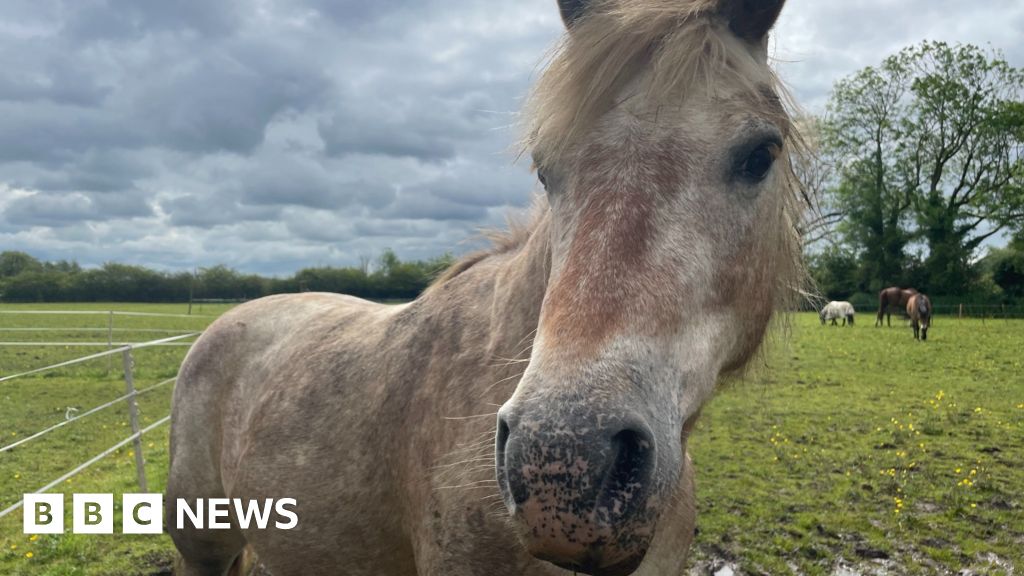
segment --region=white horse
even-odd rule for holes
[[[823,326],[826,322],[830,320],[832,325],[837,325],[837,320],[842,318],[844,327],[848,322],[851,327],[854,323],[854,316],[855,312],[854,308],[849,302],[843,301],[831,301],[820,311],[819,316]]]

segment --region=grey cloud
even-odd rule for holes
[[[289,232],[297,237],[314,242],[335,243],[349,241],[354,237],[353,226],[351,220],[343,217],[336,213],[323,210],[295,209],[288,209],[284,216],[284,222]]]
[[[454,157],[459,145],[479,138],[493,127],[481,112],[491,107],[487,97],[479,93],[468,94],[455,98],[418,94],[414,91],[382,86],[368,93],[344,98],[338,110],[318,127],[329,155],[341,155],[354,153],[412,157],[426,161],[437,161]]]
[[[469,221],[478,220],[486,216],[486,209],[478,206],[462,204],[439,198],[428,193],[411,191],[400,194],[392,204],[382,210],[374,211],[372,215],[388,219],[458,220]]]
[[[131,148],[143,146],[146,142],[134,125],[125,124],[119,118],[88,109],[80,109],[43,103],[29,106],[0,102],[0,161],[19,161],[36,162],[48,167],[58,166],[73,161],[77,155],[91,148]]]
[[[16,187],[53,191],[105,192],[133,190],[137,181],[152,176],[153,172],[152,163],[144,152],[130,152],[125,149],[90,149],[68,161],[62,170],[31,170],[22,178],[13,178]]]
[[[18,51],[11,50],[11,46],[4,46],[5,50],[0,51],[0,100],[13,101],[26,101],[47,100],[57,104],[90,107],[98,106],[111,91],[111,87],[100,85],[93,76],[55,51],[53,45],[44,38],[32,38],[18,41],[22,45]]]
[[[223,194],[194,194],[190,193],[160,202],[161,210],[169,216],[169,221],[171,225],[207,229],[221,225],[242,222],[250,223],[277,220],[281,214],[282,206],[247,206],[240,204],[237,198]]]
[[[6,207],[4,218],[9,224],[19,227],[26,226],[37,226],[60,227],[71,225],[81,221],[90,221],[151,216],[153,212],[151,207],[144,198],[131,194],[89,196],[79,192],[59,194],[41,193],[13,200]]]
[[[468,163],[454,167],[441,177],[417,186],[413,193],[425,193],[446,201],[463,205],[483,207],[508,206],[525,206],[529,201],[533,178],[522,165],[513,165],[509,159],[506,163],[499,161],[491,165],[479,163]]]
[[[260,165],[250,172],[241,176],[236,186],[240,200],[243,204],[259,206],[287,205],[291,204],[321,208],[327,208],[347,204],[349,199],[342,194],[342,190],[323,169],[320,165],[294,157],[285,157],[270,165]]]
[[[66,0],[60,4],[68,16],[63,32],[70,38],[81,41],[138,39],[150,34],[168,31],[192,31],[205,36],[226,34],[237,26],[243,13],[243,3],[227,0],[212,2],[205,0],[177,0],[173,2],[141,2],[134,0]]]
[[[182,150],[196,152],[226,150],[247,154],[263,141],[264,130],[276,114],[289,110],[303,110],[323,96],[329,85],[317,70],[302,63],[300,54],[283,54],[255,43],[245,42],[205,51],[198,57],[176,63],[169,69],[151,75],[138,91],[130,95],[131,105],[136,107],[137,121],[147,127],[154,145],[165,145]]]

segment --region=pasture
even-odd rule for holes
[[[777,337],[754,372],[726,386],[709,404],[690,441],[697,474],[698,534],[691,563],[699,573],[726,562],[741,574],[830,574],[842,567],[844,574],[947,574],[967,570],[974,574],[1007,574],[1024,566],[1024,383],[1024,321],[937,318],[927,343],[914,342],[910,329],[893,318],[894,328],[872,328],[870,314],[860,313],[856,327],[821,327],[815,313],[793,315],[789,338]],[[16,575],[143,575],[168,574],[173,549],[167,536],[23,536],[20,511],[0,520],[0,573]],[[119,355],[108,374],[106,359],[0,384],[0,446],[62,421],[70,406],[84,411],[124,393]],[[0,510],[128,436],[126,409],[120,404],[0,455]],[[3,341],[95,341],[107,335],[77,329],[107,326],[105,316],[0,316],[0,328],[50,328],[67,330],[0,332]],[[63,492],[138,492],[132,451],[123,448],[65,483]],[[227,306],[206,306],[193,312],[206,318],[115,317],[115,341],[141,342],[161,335],[147,330],[187,331],[202,328]],[[0,347],[0,377],[104,349],[99,348]],[[136,385],[140,389],[174,376],[185,347],[159,347],[136,351]],[[143,438],[150,491],[162,491],[167,469],[167,426],[162,426]],[[139,398],[141,426],[157,421],[169,411],[170,387],[165,386]],[[114,309],[182,314],[185,305],[117,305]],[[111,305],[29,305],[30,309],[111,309]]]
[[[30,537],[22,534],[20,509],[0,520],[0,574],[20,575],[149,574],[169,573],[172,548],[169,537],[64,535]],[[83,412],[125,394],[121,355],[109,358],[101,358],[79,365],[0,383],[0,447],[62,421],[71,407]],[[34,491],[129,436],[127,405],[122,402],[0,455],[0,510],[14,503],[23,492]],[[7,342],[104,342],[101,346],[0,347],[0,377],[58,363],[106,349],[108,315],[0,315],[0,340]],[[204,328],[228,306],[208,305],[193,308],[194,318],[114,316],[114,342],[143,342]],[[115,492],[138,492],[133,454],[130,444],[63,483],[62,493]],[[134,350],[136,388],[141,390],[174,376],[187,348],[182,346],[164,346]],[[166,475],[168,427],[164,424],[142,438],[150,491],[162,491]],[[165,314],[186,314],[187,305],[133,304],[62,304],[0,305],[0,312],[20,309],[41,310],[111,310]],[[172,386],[163,386],[139,397],[139,422],[143,427],[168,415]]]

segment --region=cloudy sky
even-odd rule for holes
[[[424,258],[473,246],[462,241],[480,227],[500,225],[509,209],[526,205],[535,185],[525,162],[514,163],[515,114],[546,49],[562,31],[555,0],[167,0],[5,0],[0,27],[0,250],[24,250],[42,259],[75,259],[87,266],[113,260],[172,270],[223,263],[247,271],[283,275],[309,265],[351,265],[390,246],[403,258]],[[1013,66],[1024,67],[1024,3],[1017,0],[861,0],[853,2],[788,0],[771,48],[778,69],[806,109],[822,110],[833,81],[923,38],[986,44],[1003,51]]]

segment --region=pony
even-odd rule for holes
[[[906,313],[910,317],[915,339],[923,341],[927,341],[927,332],[929,328],[932,314],[932,305],[929,298],[925,294],[917,293],[910,297],[906,305]]]
[[[851,327],[854,323],[854,317],[855,311],[853,306],[849,302],[843,301],[831,301],[820,311],[819,315],[822,325],[825,325],[826,321],[831,320],[831,325],[837,325],[837,319],[842,319],[845,327],[848,322]]]
[[[776,309],[792,306],[806,280],[800,261],[799,220],[808,208],[790,164],[801,149],[783,90],[767,62],[767,37],[784,3],[780,0],[560,0],[566,31],[525,104],[523,149],[532,155],[542,193],[530,218],[513,222],[508,233],[494,236],[493,247],[462,257],[409,304],[385,305],[337,294],[311,293],[272,296],[237,306],[210,325],[183,361],[174,392],[165,509],[182,576],[217,575],[238,570],[250,550],[275,575],[472,576],[681,575],[695,529],[694,474],[686,443],[702,408],[724,379],[741,374],[762,343]],[[297,524],[290,530],[244,526],[232,512],[229,530],[200,530],[175,520],[200,500],[212,505],[225,499],[293,499]]]
[[[913,288],[902,289],[898,287],[890,287],[884,289],[879,292],[879,306],[876,318],[875,327],[881,326],[884,313],[888,327],[891,327],[891,314],[890,307],[896,307],[901,311],[906,308],[907,303],[912,295],[917,293],[917,290]]]

